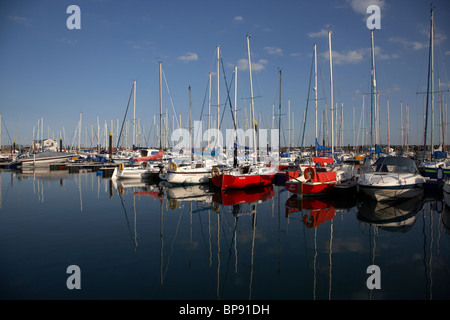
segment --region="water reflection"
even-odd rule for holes
[[[148,273],[146,288],[140,297],[161,298],[255,299],[264,298],[329,299],[354,298],[371,299],[422,298],[449,297],[447,267],[449,261],[450,207],[442,198],[427,194],[423,197],[388,203],[383,203],[360,197],[357,193],[349,193],[314,199],[301,198],[286,192],[284,186],[274,186],[245,190],[231,190],[221,191],[206,185],[176,187],[139,180],[113,180],[92,174],[70,174],[59,172],[5,173],[1,174],[0,211],[0,218],[10,216],[6,214],[11,207],[11,195],[18,195],[17,203],[31,202],[30,192],[37,196],[33,199],[45,205],[46,215],[41,220],[54,218],[54,229],[64,228],[65,219],[76,222],[73,229],[83,227],[80,238],[95,239],[96,246],[111,254],[107,261],[131,268],[138,278],[142,272]],[[365,270],[369,264],[376,264],[390,271],[383,274],[385,291],[368,290],[364,285],[367,277]],[[133,253],[136,265],[129,265],[119,254]],[[67,212],[63,215],[58,211],[52,212],[52,207],[63,208],[54,197],[67,204]],[[411,290],[402,287],[403,277],[414,279]],[[97,230],[103,223],[114,227]],[[116,238],[122,240],[123,244],[109,242]],[[157,274],[157,285],[149,284]],[[120,237],[123,231],[127,232],[125,240]],[[58,259],[51,255],[47,260],[52,261]],[[95,231],[85,225],[96,226]],[[0,227],[0,241],[4,241]],[[25,250],[19,245],[15,251]],[[122,288],[130,285],[123,281]],[[124,291],[118,296],[128,296]]]
[[[327,221],[332,220],[336,213],[333,199],[322,198],[316,199],[301,198],[296,195],[292,195],[286,202],[286,217],[287,217],[294,212],[305,212],[302,218],[304,225],[308,228],[315,228],[319,225]]]
[[[238,190],[224,190],[215,192],[212,198],[212,204],[214,211],[219,212],[221,205],[225,207],[229,206],[233,206],[233,213],[237,215],[237,210],[242,207],[243,204],[252,204],[256,208],[255,206],[273,197],[275,193],[273,186],[269,184],[269,186],[254,188]]]
[[[366,199],[358,204],[358,212],[357,217],[360,221],[367,222],[387,230],[401,232],[406,232],[411,229],[416,219],[417,213],[422,209],[424,202],[423,197],[414,197],[409,199],[404,199],[397,201],[389,201],[381,202],[370,199]]]

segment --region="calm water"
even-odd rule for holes
[[[93,173],[69,174],[64,171],[26,174],[4,171],[1,175],[0,230],[0,298],[5,299],[200,299],[208,300],[241,299],[327,300],[332,299],[450,299],[450,211],[439,192],[393,206],[384,206],[348,195],[333,199],[300,201],[279,186],[249,193],[220,194],[197,188],[176,188],[160,190],[154,186],[138,183],[118,185]],[[66,282],[70,275],[66,269],[72,265],[79,266],[81,289],[68,290]],[[379,280],[382,289],[368,289],[366,282],[370,275],[366,271],[371,264],[380,267]]]

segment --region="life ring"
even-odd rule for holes
[[[315,220],[314,222],[314,217],[311,216],[311,217],[306,214],[303,217],[303,223],[307,226],[305,227],[312,228],[314,227]]]
[[[313,179],[315,178],[316,172],[314,168],[313,167],[309,167],[305,169],[304,173],[304,177],[306,180]]]
[[[438,181],[442,181],[444,177],[444,171],[442,167],[439,167],[437,170],[437,179]]]
[[[124,163],[120,163],[119,166],[119,170],[123,170],[124,168]]]
[[[175,162],[171,162],[169,165],[169,169],[172,171],[176,171],[177,169],[177,164]]]
[[[212,177],[214,177],[220,175],[220,169],[217,167],[213,167],[211,171]]]
[[[169,208],[173,210],[177,209],[178,204],[177,201],[178,200],[172,199],[169,202]]]

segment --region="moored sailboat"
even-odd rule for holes
[[[222,173],[217,167],[213,169],[212,183],[217,187],[223,189],[232,189],[253,188],[266,186],[273,183],[274,176],[277,172],[276,167],[268,167],[264,165],[249,164],[234,168],[222,171]]]
[[[252,78],[252,69],[250,51],[249,35],[247,35],[248,60],[250,80],[250,93],[252,122],[253,146],[256,154],[256,158],[253,158],[253,163],[238,166],[222,171],[217,167],[213,168],[213,173],[212,181],[215,186],[224,189],[236,189],[260,187],[266,186],[273,183],[274,176],[277,172],[277,167],[273,166],[267,166],[259,162],[258,150],[256,141],[257,141],[256,137],[257,133],[256,122],[254,114],[254,104]]]

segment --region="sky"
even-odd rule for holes
[[[368,6],[377,5],[380,9],[380,28],[374,30],[376,76],[380,114],[379,143],[399,146],[406,137],[406,109],[408,109],[408,143],[422,145],[424,132],[424,109],[427,83],[430,18],[430,2],[415,0],[321,0],[311,1],[289,0],[226,0],[159,1],[77,0],[0,1],[0,112],[2,116],[1,144],[8,145],[12,142],[29,144],[38,131],[39,121],[43,119],[43,136],[57,139],[63,135],[65,144],[78,144],[77,129],[81,115],[81,144],[96,145],[99,130],[103,146],[105,126],[116,135],[129,105],[126,117],[130,141],[134,98],[129,101],[134,80],[136,83],[136,125],[140,125],[140,145],[153,145],[159,122],[159,62],[163,70],[163,112],[167,114],[171,132],[175,117],[181,116],[181,127],[188,127],[190,105],[192,122],[208,115],[209,76],[211,72],[211,119],[217,119],[217,85],[219,81],[220,115],[223,129],[232,128],[231,110],[226,86],[234,109],[234,85],[237,78],[236,108],[239,127],[250,118],[250,74],[248,68],[247,34],[250,38],[253,94],[256,117],[260,128],[272,128],[272,122],[277,126],[281,84],[281,144],[300,146],[306,113],[304,145],[313,145],[315,136],[315,117],[314,80],[311,76],[314,43],[318,53],[317,78],[319,138],[322,142],[325,107],[329,109],[331,100],[328,33],[331,29],[333,68],[333,96],[339,115],[335,140],[345,145],[361,144],[369,135],[371,75],[371,40],[367,22],[372,13],[366,13]],[[446,110],[450,86],[450,3],[446,0],[434,0],[434,20],[435,92],[439,78],[442,100],[435,94],[434,144],[440,141],[440,105],[444,110],[444,127],[448,130]],[[66,12],[70,4],[80,7],[79,29],[68,29],[67,22],[74,22],[73,11]],[[219,76],[217,80],[217,45],[221,55]],[[331,140],[331,116],[328,109],[329,136]]]

